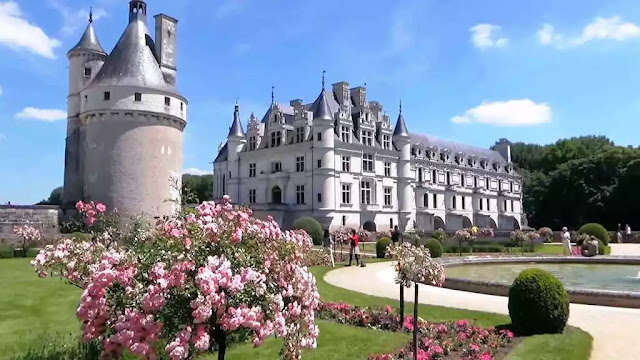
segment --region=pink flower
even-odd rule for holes
[[[75,206],[77,211],[79,212],[83,211],[85,205],[82,201],[78,201]]]
[[[99,203],[95,206],[96,210],[100,213],[102,213],[106,212],[106,206],[104,204],[100,203]]]
[[[197,329],[196,334],[193,338],[192,341],[194,345],[199,351],[203,352],[208,350],[210,346],[210,337],[206,330],[207,329],[203,326],[198,326]]]

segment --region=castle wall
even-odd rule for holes
[[[148,89],[124,86],[117,86],[107,87],[98,86],[85,89],[81,93],[81,113],[96,111],[109,111],[114,110],[141,111],[152,112],[172,116],[186,121],[187,115],[187,101],[183,98],[178,96]],[[104,100],[104,92],[110,92],[110,100]],[[141,93],[141,101],[135,101],[135,93]],[[170,105],[165,105],[165,97],[170,97]]]
[[[59,229],[58,225],[59,221],[60,211],[59,207],[55,206],[27,206],[5,205],[0,205],[0,239],[6,240],[2,245],[18,244],[20,238],[13,233],[14,226],[22,225],[28,222],[31,225],[40,230],[46,240],[53,240],[59,237]]]

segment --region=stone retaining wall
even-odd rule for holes
[[[27,223],[39,229],[45,238],[53,240],[59,238],[60,234],[59,229],[59,219],[61,215],[61,209],[57,206],[35,205],[31,206],[9,205],[0,205],[0,238],[5,240],[3,245],[9,245],[14,244],[20,240],[13,232],[14,226],[18,226]]]

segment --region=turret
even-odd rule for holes
[[[234,109],[233,121],[229,129],[229,132],[227,137],[228,141],[229,153],[228,161],[234,161],[238,159],[238,154],[242,149],[243,146],[246,142],[246,137],[241,123],[239,110],[239,106],[236,102]]]
[[[334,150],[334,113],[331,109],[325,87],[325,73],[323,70],[322,79],[322,88],[320,93],[311,108],[313,115],[313,124],[312,128],[314,141],[313,161],[314,171],[320,180],[314,183],[313,195],[314,197],[315,207],[322,209],[335,209],[335,196],[333,195],[335,191],[334,166],[335,159]],[[322,224],[327,226],[330,224]]]
[[[401,214],[399,218],[401,226],[406,230],[411,229],[413,225],[411,216],[415,204],[413,191],[411,181],[413,177],[411,173],[411,167],[410,136],[406,126],[402,112],[402,104],[400,101],[399,113],[393,136],[393,142],[395,147],[400,153],[400,157],[398,165],[398,194]]]

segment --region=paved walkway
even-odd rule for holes
[[[576,304],[571,304],[569,323],[589,332],[594,338],[594,348],[590,359],[597,360],[609,360],[640,359],[640,309],[632,309]],[[394,282],[395,273],[391,262],[368,264],[366,268],[354,267],[343,267],[329,272],[324,276],[327,282],[336,286],[372,295],[399,300],[399,294],[398,287]],[[420,286],[419,303],[497,313],[508,314],[508,298],[427,286]],[[413,299],[413,291],[411,290],[408,297]]]
[[[640,244],[634,244],[628,243],[626,244],[610,243],[611,251],[611,255],[624,256],[640,256]]]

